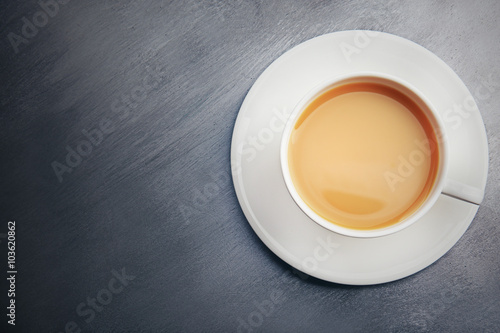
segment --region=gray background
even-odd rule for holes
[[[15,52],[7,36],[11,32],[22,36],[23,16],[32,21],[41,6],[32,1],[1,1],[0,178],[0,232],[5,236],[9,219],[17,221],[17,324],[13,332],[63,332],[67,324],[85,332],[224,332],[245,331],[242,321],[254,323],[253,332],[500,332],[500,205],[500,116],[499,23],[500,1],[441,1],[225,1],[71,1],[52,13],[45,24]],[[490,148],[490,168],[484,203],[464,236],[445,256],[426,269],[408,278],[378,286],[352,287],[328,283],[299,274],[268,250],[253,232],[242,213],[229,178],[231,134],[240,105],[255,80],[270,63],[290,48],[317,35],[347,29],[377,29],[411,39],[435,53],[454,69],[475,96],[485,122]],[[59,181],[51,165],[54,161],[65,163],[66,154],[86,139],[82,131],[93,131],[106,121],[115,131],[104,134],[99,144]],[[114,272],[123,270],[134,279],[110,300],[105,297]],[[107,303],[94,317],[77,315],[76,306],[100,295]],[[5,310],[7,285],[2,277],[0,307]],[[2,261],[6,263],[6,239],[1,238]],[[138,101],[116,102],[134,93]],[[277,295],[281,296],[272,308],[268,302]],[[3,309],[1,327],[7,327]]]

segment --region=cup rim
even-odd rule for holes
[[[280,161],[283,177],[288,191],[295,202],[302,211],[312,220],[321,226],[336,233],[346,236],[360,238],[369,238],[386,236],[400,231],[408,227],[425,215],[434,205],[441,194],[445,183],[448,160],[448,143],[445,136],[444,126],[438,112],[430,101],[416,88],[405,80],[388,74],[377,72],[358,72],[336,76],[328,79],[319,84],[312,89],[303,97],[299,101],[293,109],[284,128],[281,140],[280,151]],[[432,119],[429,119],[436,133],[439,149],[439,153],[438,170],[435,177],[433,186],[424,202],[412,214],[401,221],[383,228],[366,230],[364,229],[353,229],[341,226],[327,220],[319,215],[310,207],[305,203],[296,190],[290,175],[288,164],[288,148],[292,129],[300,115],[309,104],[316,98],[323,93],[331,89],[336,85],[341,85],[351,82],[361,81],[363,78],[368,79],[380,79],[388,81],[407,89],[419,99],[425,106]]]

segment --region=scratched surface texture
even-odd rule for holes
[[[1,322],[0,331],[33,332],[480,332],[500,332],[500,65],[500,1],[441,1],[173,1],[75,1],[0,1],[0,170]],[[475,96],[486,125],[490,152],[490,167],[485,199],[469,229],[452,250],[427,269],[400,281],[376,286],[352,287],[325,282],[298,274],[265,247],[251,229],[240,208],[229,176],[231,135],[240,105],[255,80],[272,61],[294,46],[320,34],[349,29],[373,29],[392,33],[415,41],[438,55],[457,72]],[[7,325],[6,243],[7,221],[16,220],[16,326]]]

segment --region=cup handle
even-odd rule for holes
[[[484,195],[484,191],[481,190],[475,187],[470,186],[448,178],[445,182],[444,187],[442,193],[452,197],[466,201],[475,204],[480,205],[483,199]]]

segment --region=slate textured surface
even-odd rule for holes
[[[156,1],[62,1],[1,1],[0,6],[0,109],[0,203],[1,268],[5,271],[7,221],[16,220],[16,242],[16,327],[6,325],[7,285],[1,277],[1,331],[32,332],[419,332],[500,332],[500,134],[499,1],[440,1]],[[385,31],[413,40],[438,55],[457,72],[476,98],[487,129],[490,153],[490,168],[485,200],[470,228],[452,250],[430,267],[403,280],[377,286],[355,287],[336,285],[298,274],[266,248],[251,229],[241,211],[229,178],[230,139],[239,107],[252,84],[271,62],[294,46],[317,35],[347,29],[369,29]]]

